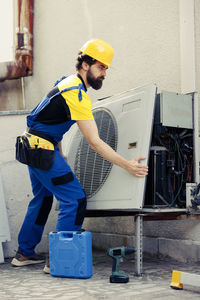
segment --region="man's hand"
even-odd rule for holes
[[[142,157],[138,157],[134,159],[129,161],[129,165],[127,169],[128,172],[132,175],[139,177],[146,177],[144,176],[148,175],[148,166],[140,164],[140,160],[144,160],[147,158]]]

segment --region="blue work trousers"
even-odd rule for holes
[[[86,207],[86,197],[81,185],[71,170],[71,169],[59,152],[57,145],[56,147],[54,164],[49,171],[45,171],[37,169],[38,168],[28,167],[32,185],[32,189],[34,197],[29,204],[25,218],[18,237],[19,249],[24,256],[32,255],[37,244],[40,242],[47,219],[53,203],[53,194],[59,202],[59,211],[56,229],[58,231],[77,231],[81,229],[84,218]]]

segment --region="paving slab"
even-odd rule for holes
[[[184,264],[166,259],[152,258],[144,258],[143,269],[144,273],[142,277],[135,276],[135,264],[134,260],[124,260],[120,266],[120,271],[129,275],[129,282],[125,284],[116,284],[108,282],[110,277],[112,268],[112,259],[103,252],[95,251],[93,254],[93,276],[88,279],[79,279],[54,277],[43,273],[44,264],[28,266],[17,268],[10,265],[11,259],[7,259],[5,263],[0,265],[0,300],[14,299],[21,300],[45,300],[57,299],[62,300],[75,299],[88,300],[99,299],[148,300],[173,300],[200,299],[200,292],[198,287],[184,285],[184,290],[175,290],[170,288],[170,283],[173,270],[178,270],[200,275],[200,264]]]

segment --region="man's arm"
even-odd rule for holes
[[[144,160],[146,158],[142,157],[139,157],[129,161],[124,158],[121,156],[116,152],[107,144],[102,140],[100,138],[98,133],[98,129],[95,121],[93,120],[80,120],[82,121],[77,121],[77,124],[80,130],[92,149],[102,156],[105,159],[116,165],[120,166],[126,170],[132,175],[139,177],[143,177],[147,175],[148,173],[148,167],[139,163],[140,160]]]

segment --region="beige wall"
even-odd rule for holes
[[[200,1],[196,0],[195,1],[195,42],[196,66],[196,88],[199,93],[200,91],[200,17],[199,19],[200,13]]]
[[[34,47],[34,77],[25,79],[26,87],[27,108],[32,107],[47,90],[55,80],[65,74],[69,74],[75,70],[74,65],[78,49],[87,40],[93,37],[98,37],[104,39],[112,44],[115,50],[115,56],[113,62],[114,69],[109,70],[103,89],[97,92],[88,91],[94,102],[97,99],[108,95],[117,93],[134,87],[147,84],[152,82],[157,84],[160,89],[175,91],[180,91],[179,27],[178,8],[178,1],[170,0],[158,1],[160,0],[124,0],[118,0],[112,1],[102,0],[100,1],[88,0],[71,1],[59,0],[59,8],[56,1],[51,0],[45,1],[41,1],[35,0],[35,23],[34,28],[35,32]]]
[[[0,111],[13,110],[18,110],[22,109],[22,95],[21,84],[21,80],[7,80],[3,82],[0,82]]]
[[[75,72],[74,66],[76,57],[78,50],[85,41],[93,37],[99,37],[111,43],[115,50],[115,56],[113,62],[114,69],[109,70],[103,89],[97,92],[89,91],[93,101],[99,98],[135,87],[147,84],[152,82],[157,84],[160,90],[180,91],[180,69],[179,46],[179,19],[178,0],[165,0],[161,1],[157,0],[112,0],[108,1],[82,0],[75,1],[69,0],[59,0],[59,2],[52,0],[35,0],[34,19],[34,76],[25,79],[25,90],[26,108],[32,108],[47,91],[56,80],[62,76]],[[13,109],[13,103],[15,103],[16,109],[20,108],[18,103],[14,98],[12,104],[8,102],[6,110]],[[20,80],[18,84],[19,96],[21,96],[21,83]],[[5,84],[0,83],[0,92]],[[1,99],[0,106],[4,111],[6,106],[2,106]]]
[[[115,56],[113,62],[113,69],[108,70],[107,77],[101,90],[97,91],[89,91],[92,101],[110,95],[132,88],[150,83],[156,83],[159,91],[163,90],[181,92],[179,20],[179,0],[75,0],[58,0],[35,0],[34,17],[34,75],[24,79],[25,108],[23,107],[23,93],[21,80],[7,81],[0,83],[0,110],[14,110],[23,108],[32,109],[58,78],[75,72],[74,64],[78,50],[85,41],[93,37],[97,37],[106,40],[115,48]],[[96,232],[96,237],[97,244],[103,237],[106,246],[110,246],[116,239],[110,237],[117,237],[117,241],[126,241],[134,234],[134,219],[130,218],[112,218],[93,220],[86,220],[84,225],[89,229]],[[200,91],[200,23],[199,17],[200,13],[200,2],[195,0],[195,29],[196,69],[196,82],[197,90]],[[174,224],[163,222],[158,232],[158,223],[145,224],[145,236],[152,238],[159,236],[169,236],[167,232],[173,229]],[[182,220],[180,239],[190,239],[192,235],[187,232],[187,222]],[[195,239],[199,240],[198,235],[200,228],[195,222]],[[7,181],[6,186],[10,186],[9,194],[13,195],[12,186]],[[12,230],[12,238],[16,239],[16,230]],[[12,176],[7,173],[6,181],[11,180]],[[180,231],[180,223],[178,223],[176,232]],[[12,214],[16,208],[12,203]],[[0,169],[7,168],[3,163]],[[21,182],[19,182],[19,195],[21,195],[20,188]],[[18,197],[16,188],[14,198]],[[25,206],[27,202],[26,196],[24,200]],[[13,222],[11,226],[15,227],[15,220]],[[12,167],[7,171],[12,173]],[[192,225],[189,232],[193,231]],[[166,233],[166,224],[168,229]]]

